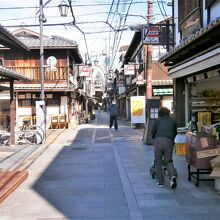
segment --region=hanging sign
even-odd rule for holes
[[[158,26],[151,26],[147,28],[144,27],[142,31],[142,34],[143,44],[159,44],[159,37],[160,31],[158,30],[160,30]]]
[[[136,78],[136,84],[139,85],[143,85],[145,82],[144,78],[142,74],[138,74]]]
[[[135,66],[132,64],[127,64],[129,65],[124,65],[124,75],[134,75],[135,73]]]
[[[80,72],[79,76],[90,76],[91,72],[91,70],[90,66],[84,65],[86,66],[82,66],[82,68]]]

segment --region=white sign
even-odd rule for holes
[[[143,43],[146,44],[159,44],[159,37],[160,33],[159,28],[158,26],[154,26],[147,28],[143,28],[143,32],[142,30],[143,36]]]
[[[135,66],[132,64],[127,64],[129,65],[124,65],[124,75],[134,75],[135,73]]]
[[[51,56],[47,58],[47,65],[49,70],[52,71],[56,71],[56,69],[57,59],[53,56]]]
[[[142,74],[138,74],[136,78],[136,84],[139,85],[143,85],[145,81],[144,82],[144,78]]]
[[[90,66],[82,66],[81,72],[80,72],[79,76],[90,76],[91,72],[91,70]]]
[[[145,96],[132,96],[131,98],[130,96],[131,110],[131,124],[138,123],[145,123]]]

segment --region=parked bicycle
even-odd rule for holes
[[[38,144],[42,144],[45,135],[43,129],[39,126],[35,125],[31,125],[27,124],[30,122],[26,121],[23,121],[23,125],[21,127],[15,128],[15,140],[16,144],[20,145],[21,144],[33,144],[31,145]],[[6,145],[10,145],[11,138],[10,133],[10,132],[6,132],[1,134],[1,143],[5,144]],[[6,130],[10,131],[10,127]]]

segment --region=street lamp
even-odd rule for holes
[[[43,38],[43,23],[46,22],[45,15],[44,17],[43,11],[43,7],[45,6],[53,0],[48,0],[47,2],[43,4],[43,0],[39,0],[39,4],[40,8],[37,14],[39,13],[40,32],[40,76],[41,94],[41,103],[43,111],[43,118],[41,122],[39,122],[45,134],[46,130],[46,110],[45,101],[44,84],[44,57]],[[58,6],[62,17],[67,16],[68,9],[69,5],[64,1],[62,1],[59,6]],[[46,138],[46,135],[45,136]]]
[[[59,7],[58,5],[61,17],[66,17],[68,13],[69,6],[67,2],[66,1],[62,1],[59,5]]]

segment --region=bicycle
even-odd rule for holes
[[[15,138],[16,142],[18,145],[25,144],[30,144],[32,145],[34,144],[41,145],[44,139],[44,133],[43,129],[39,126],[35,125],[28,125],[29,121],[23,121],[23,125],[21,127],[15,128]],[[8,132],[2,135],[1,136],[1,142],[6,145],[9,145],[11,140],[10,133]],[[10,130],[10,128],[7,129]]]

